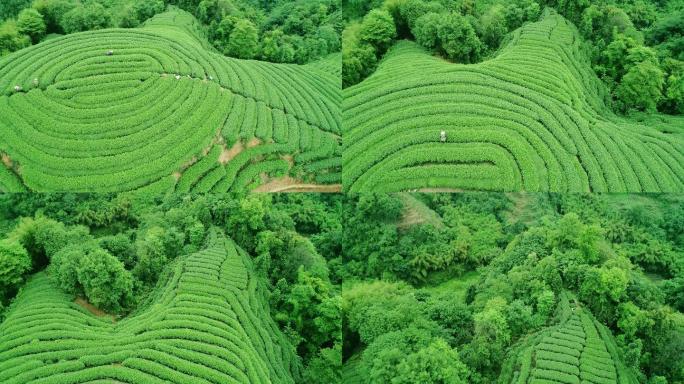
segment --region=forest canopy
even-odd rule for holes
[[[581,316],[586,332],[608,332],[595,341],[610,346],[615,344],[613,364],[626,382],[677,383],[684,381],[684,317],[681,297],[684,290],[684,245],[682,238],[684,203],[680,197],[660,196],[495,194],[479,193],[401,195],[359,195],[344,207],[343,267],[338,270],[343,281],[344,382],[355,383],[480,383],[509,382],[519,363],[535,337],[542,337],[573,316]],[[598,325],[586,325],[593,318]]]
[[[340,33],[342,29],[342,17],[338,2],[330,0],[261,1],[204,0],[26,0],[3,0],[0,4],[0,56],[26,47],[57,35],[115,27],[128,28],[138,27],[148,19],[166,10],[168,6],[176,6],[193,14],[200,21],[200,28],[216,50],[228,56],[245,59],[256,59],[281,63],[306,63],[340,51],[341,47]]]

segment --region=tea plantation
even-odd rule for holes
[[[217,239],[205,250],[177,259],[166,271],[147,303],[131,315],[116,323],[106,317],[96,317],[72,301],[42,272],[32,277],[22,291],[0,327],[0,383],[70,383],[93,382],[160,383],[293,383],[300,373],[300,363],[293,348],[270,318],[264,289],[254,275],[250,258],[230,240]]]
[[[589,312],[569,303],[567,297],[562,296],[559,308],[561,319],[560,324],[550,327],[526,340],[512,353],[514,357],[507,363],[513,365],[514,370],[505,371],[500,379],[501,383],[557,383],[634,384],[638,382],[631,369],[627,368],[622,360],[621,354],[610,331],[593,317]]]
[[[585,48],[575,27],[561,16],[548,12],[540,21],[526,25],[512,34],[494,59],[479,64],[467,65],[448,63],[427,53],[415,43],[404,41],[397,43],[385,57],[374,74],[362,82],[345,90],[343,106],[344,135],[343,176],[345,189],[349,191],[393,191],[434,188],[461,190],[592,192],[684,191],[684,120],[680,117],[654,116],[643,123],[616,116],[607,106],[608,92],[591,68]]]
[[[51,39],[0,59],[0,153],[0,191],[126,191],[142,189],[158,192],[175,190],[213,192],[250,189],[273,177],[288,175],[311,183],[329,184],[340,183],[341,149],[340,86],[331,64],[339,55],[304,66],[234,59],[219,54],[204,40],[194,17],[182,11],[172,10],[154,17],[139,29],[110,29],[80,33]]]

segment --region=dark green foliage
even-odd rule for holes
[[[76,296],[97,308],[118,316],[137,311],[159,295],[154,288],[160,280],[165,281],[180,257],[190,253],[206,251],[217,231],[229,233],[254,255],[254,261],[249,263],[249,279],[242,280],[235,265],[216,264],[223,274],[235,279],[236,291],[257,289],[259,296],[251,296],[244,302],[263,298],[278,326],[288,337],[287,346],[297,353],[302,363],[303,375],[313,384],[339,381],[342,344],[339,287],[331,283],[327,260],[339,258],[340,196],[296,195],[287,196],[258,195],[240,199],[227,195],[182,196],[176,195],[150,200],[130,195],[43,194],[27,195],[0,195],[0,227],[8,229],[8,240],[0,240],[0,275],[5,271],[9,285],[1,285],[0,313],[22,286],[27,273],[46,269],[47,277],[66,294],[69,302]],[[198,289],[214,289],[210,282],[214,275],[200,275],[210,266],[202,258],[190,274],[197,279],[204,279],[202,284],[190,284]],[[11,265],[4,258],[4,244],[12,245]],[[291,361],[297,372],[300,362]],[[269,289],[268,297],[262,290],[263,286]],[[32,218],[38,210],[44,215]],[[315,247],[320,244],[322,256]]]
[[[571,383],[597,375],[597,367],[605,364],[605,376],[636,384],[635,375],[645,380],[676,382],[682,379],[682,351],[681,313],[683,294],[680,233],[682,198],[662,196],[582,195],[552,195],[534,200],[530,195],[488,195],[467,194],[447,195],[425,195],[422,199],[438,212],[445,228],[441,231],[419,222],[406,228],[398,216],[384,217],[371,208],[376,199],[362,195],[352,199],[352,209],[345,212],[349,224],[345,225],[344,268],[350,282],[343,292],[345,359],[367,383],[429,381],[450,373],[440,362],[448,360],[454,348],[459,351],[458,360],[466,365],[467,374],[458,376],[470,383],[511,382],[514,372],[520,380],[560,377]],[[438,261],[446,253],[439,243],[457,243],[464,238],[465,249],[488,256],[451,261],[465,271],[478,267],[479,277],[468,285],[444,269],[429,269],[420,280],[408,271],[420,267],[403,256],[415,252]],[[378,199],[378,207],[392,207],[401,198]],[[372,233],[372,239],[385,245],[379,250],[362,233]],[[527,210],[538,216],[529,222]],[[550,204],[531,207],[546,199]],[[525,348],[539,344],[534,353]],[[383,227],[384,237],[373,231]],[[461,364],[453,360],[451,366],[457,367]],[[568,328],[557,328],[558,321]],[[394,228],[387,222],[393,217]]]
[[[0,56],[19,50],[30,45],[30,39],[26,36],[20,34],[16,22],[12,21],[6,21],[0,25]]]
[[[111,17],[108,11],[100,4],[95,2],[86,5],[78,6],[69,11],[60,18],[60,25],[65,32],[66,33],[72,33],[106,28],[111,26]]]
[[[359,31],[359,38],[362,43],[366,43],[372,45],[376,50],[380,54],[384,53],[390,45],[393,40],[396,36],[396,31],[393,18],[387,11],[379,10],[372,10],[364,18]]]
[[[165,8],[164,0],[138,0],[134,3],[133,8],[139,21],[142,22],[150,18],[159,13],[163,12]]]
[[[46,25],[42,16],[39,12],[32,8],[21,10],[18,16],[17,23],[17,28],[19,32],[30,37],[33,43],[36,43],[42,39],[46,32]]]
[[[664,282],[662,286],[667,303],[671,305],[674,308],[681,312],[684,312],[684,277],[680,276]]]
[[[647,42],[657,48],[663,56],[669,56],[680,61],[684,61],[684,9],[678,11],[663,15],[657,20],[651,28],[647,30],[646,35]]]
[[[364,44],[362,45],[355,45],[343,48],[342,71],[342,82],[345,87],[350,86],[359,82],[372,73],[375,68],[377,60],[375,51],[372,45]]]
[[[397,374],[392,380],[392,384],[410,384],[419,382],[429,384],[451,383],[456,384],[463,384],[467,383],[468,369],[460,360],[458,353],[442,340],[435,340],[427,346],[407,356],[406,359],[400,362],[397,368]]]
[[[61,23],[61,18],[78,5],[74,2],[69,0],[35,0],[33,3],[33,8],[43,15],[46,26],[47,33],[64,33]]]
[[[117,312],[129,305],[132,299],[133,281],[132,277],[129,271],[125,270],[123,263],[104,250],[97,249],[83,255],[80,259],[77,269],[78,281],[82,287],[84,293],[90,303],[105,310]]]
[[[228,55],[239,58],[246,59],[250,59],[256,56],[258,48],[258,38],[257,29],[251,21],[247,20],[238,20],[234,26],[230,34],[229,41],[226,49]]]
[[[16,242],[5,240],[0,240],[0,307],[10,297],[14,294],[18,286],[20,286],[26,275],[31,270],[31,259],[29,255],[22,245]]]
[[[17,16],[22,10],[30,6],[32,0],[4,0],[0,2],[0,21],[13,18]]]
[[[616,90],[616,94],[623,106],[624,110],[632,109],[650,112],[655,112],[658,104],[661,98],[664,81],[662,70],[656,65],[651,62],[643,62],[630,68],[623,78]]]

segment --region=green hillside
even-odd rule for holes
[[[49,383],[112,382],[148,383],[293,383],[300,373],[300,364],[292,347],[286,340],[270,317],[263,289],[253,273],[249,256],[228,240],[218,239],[205,250],[180,258],[168,268],[147,305],[115,324],[109,317],[96,317],[72,301],[56,287],[44,272],[35,275],[24,288],[0,328],[0,381],[4,383]]]
[[[623,362],[610,330],[598,322],[588,311],[568,302],[568,298],[562,295],[559,309],[561,319],[559,323],[527,338],[519,347],[513,350],[512,356],[506,364],[510,370],[506,370],[498,382],[505,383],[530,383],[537,384],[556,383],[629,384],[638,383],[633,373]]]
[[[144,188],[160,191],[173,190],[177,185],[180,191],[215,192],[250,189],[268,180],[267,175],[278,177],[288,174],[295,179],[318,184],[340,183],[340,86],[334,75],[325,71],[329,64],[299,66],[228,58],[216,53],[201,35],[196,21],[189,13],[173,10],[154,17],[139,29],[111,29],[79,33],[48,40],[0,59],[0,149],[4,166],[0,166],[0,190],[15,191],[22,187],[37,191],[126,191]]]
[[[453,64],[431,56],[415,43],[404,41],[397,43],[385,57],[375,73],[364,81],[345,90],[343,106],[344,135],[343,176],[345,189],[351,191],[395,191],[428,188],[511,191],[517,190],[573,192],[684,191],[684,119],[661,116],[649,119],[648,126],[614,115],[606,105],[607,90],[593,72],[576,28],[561,16],[548,12],[541,21],[526,25],[512,34],[494,59],[474,65]],[[446,142],[440,142],[441,130],[446,132]]]

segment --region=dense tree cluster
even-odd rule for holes
[[[525,22],[534,20],[540,15],[540,6],[533,0],[520,0],[500,2],[486,9],[472,1],[422,0],[389,0],[374,5],[374,9],[367,9],[371,2],[363,6],[351,6],[345,17],[350,21],[345,33],[345,45],[343,53],[343,86],[353,85],[369,75],[374,70],[377,60],[383,56],[395,38],[414,40],[427,49],[455,62],[464,63],[475,63],[497,50],[505,35]],[[383,41],[378,41],[369,33],[380,28],[384,31]],[[374,58],[367,60],[369,50],[375,54]]]
[[[339,257],[341,225],[339,214],[341,200],[339,196],[257,196],[240,199],[225,195],[179,196],[151,201],[124,195],[43,194],[39,195],[0,195],[0,226],[7,234],[0,242],[0,317],[30,274],[43,270],[67,293],[84,299],[95,307],[117,316],[124,316],[144,302],[164,271],[177,257],[204,249],[211,228],[222,230],[253,256],[257,271],[270,287],[271,314],[296,348],[305,365],[304,375],[310,383],[327,383],[339,381],[342,343],[339,286],[332,281],[329,264]]]
[[[684,204],[680,198],[654,197],[540,195],[454,194],[456,195],[421,195],[422,201],[439,214],[440,222],[414,224],[408,228],[402,225],[403,216],[411,207],[396,196],[364,195],[355,198],[345,210],[345,231],[341,272],[349,282],[343,293],[344,358],[370,383],[406,382],[439,383],[488,383],[496,381],[509,351],[524,337],[553,324],[561,296],[570,293],[602,323],[611,329],[628,365],[632,367],[642,382],[679,382],[684,379],[684,336],[681,331],[684,264],[684,251],[681,233]]]
[[[135,27],[147,19],[164,10],[166,6],[163,0],[128,0],[124,2],[115,2],[107,0],[96,0],[84,2],[76,0],[45,0],[19,1],[11,0],[3,9],[4,0],[0,6],[0,20],[5,20],[0,26],[0,56],[39,42],[50,35],[79,32],[114,27]]]
[[[340,32],[342,23],[339,3],[331,0],[301,0],[293,1],[242,2],[227,0],[172,0],[168,2],[194,14],[206,28],[209,41],[220,51],[229,56],[250,59],[255,58],[273,62],[292,63],[305,63],[341,50]]]
[[[94,0],[83,2],[76,0],[42,0],[26,1],[13,0],[0,4],[0,29],[0,56],[39,42],[47,36],[54,34],[72,33],[114,27],[131,28],[140,26],[144,21],[165,10],[169,5],[177,6],[194,14],[201,23],[200,29],[216,49],[228,56],[245,59],[260,59],[273,62],[292,63],[305,63],[339,51],[341,47],[340,33],[342,29],[341,11],[338,2],[330,0],[310,0],[255,2],[242,2],[227,0]]]

